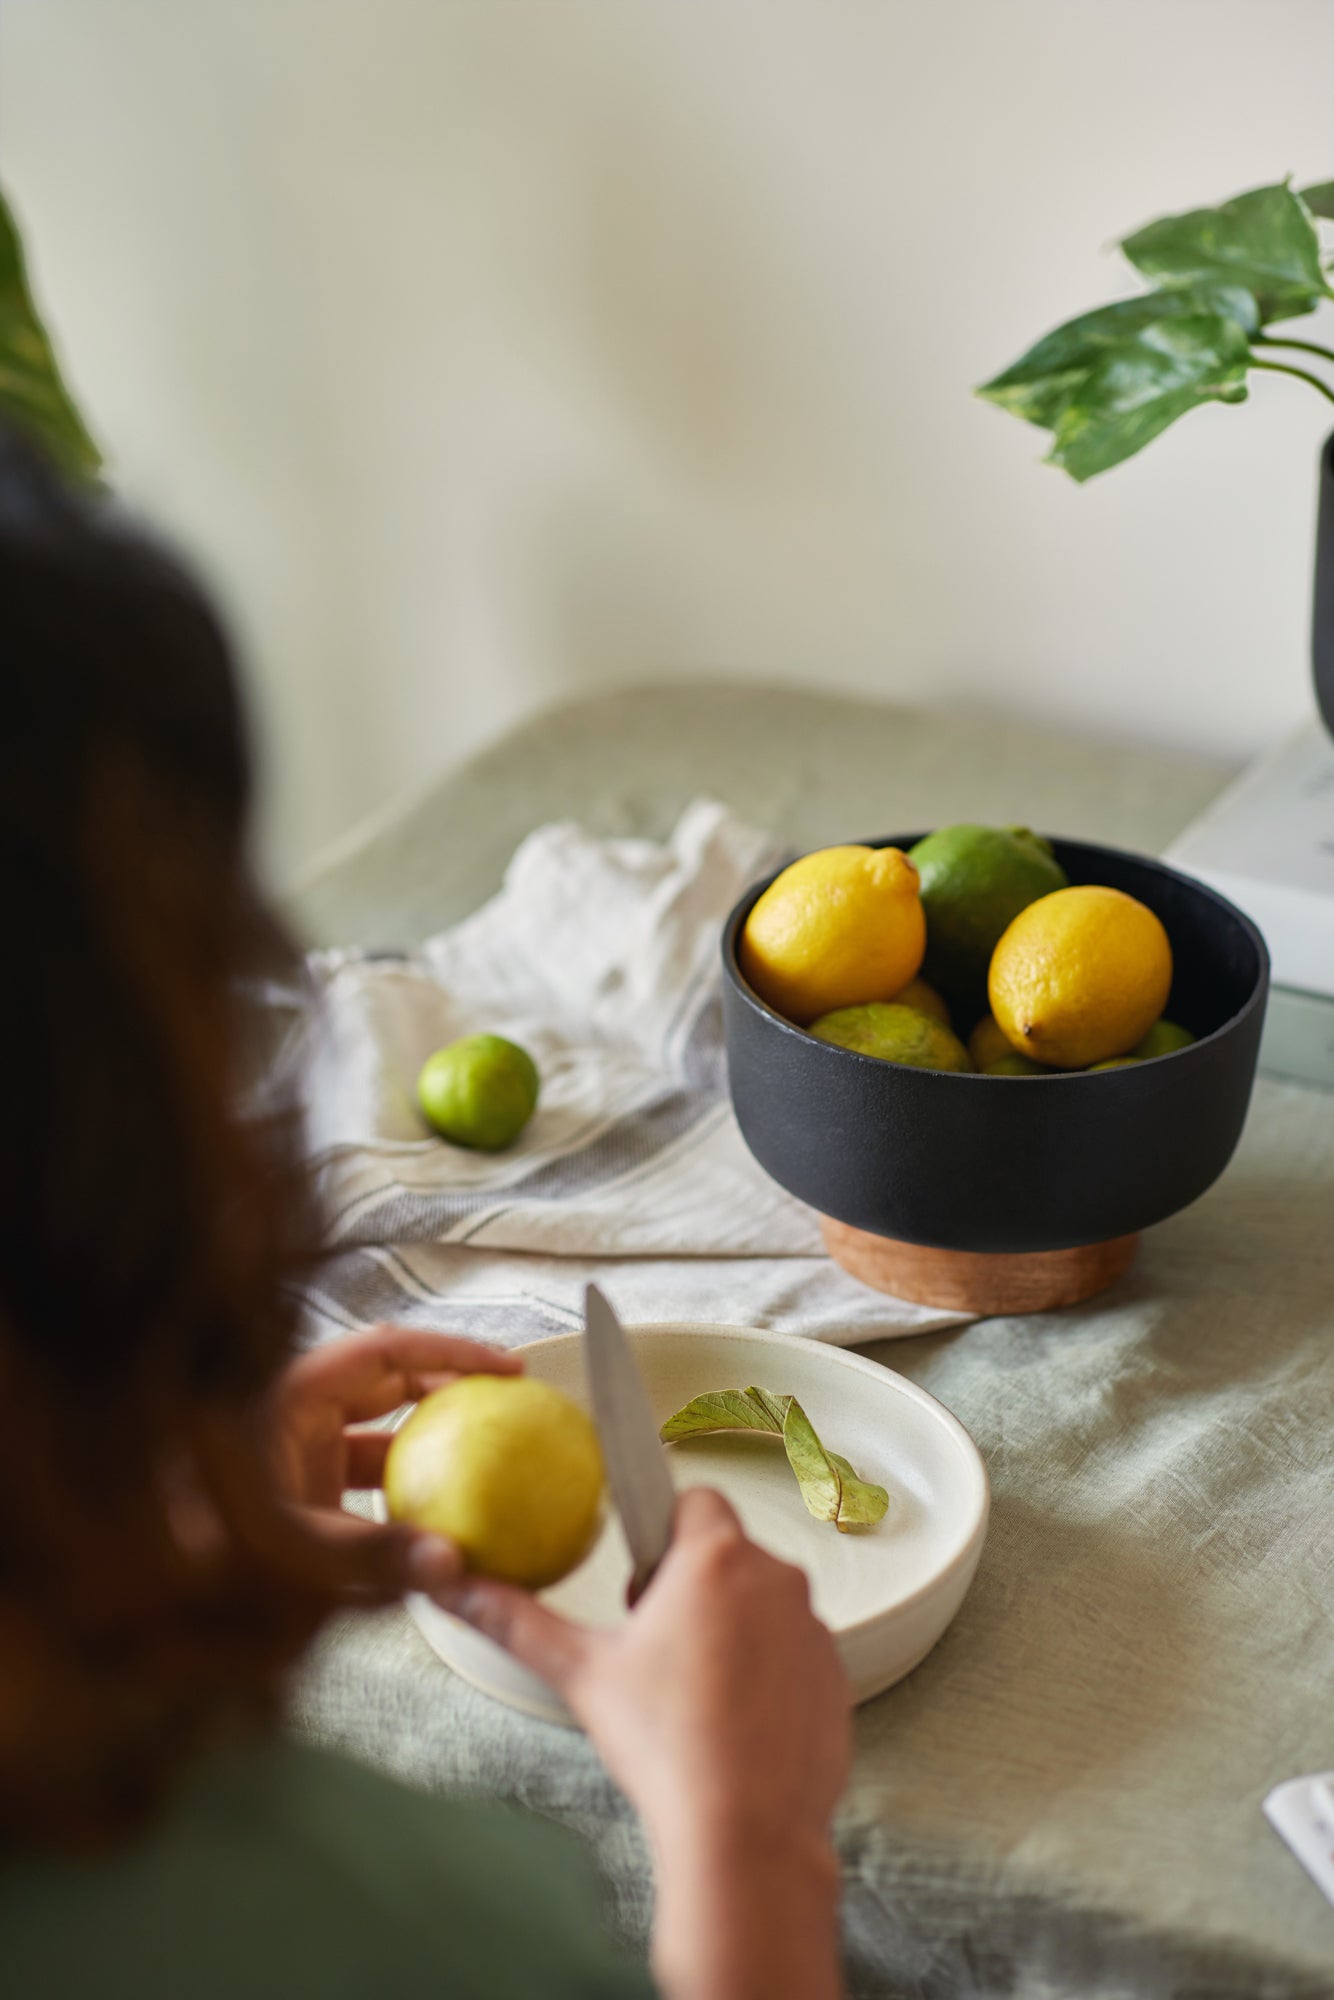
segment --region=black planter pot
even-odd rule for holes
[[[1327,732],[1334,737],[1334,434],[1321,448],[1315,558],[1315,578],[1312,635],[1313,670],[1318,707]]]

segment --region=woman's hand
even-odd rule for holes
[[[380,1597],[406,1589],[438,1590],[460,1578],[463,1565],[451,1543],[403,1524],[376,1524],[342,1510],[344,1492],[379,1488],[392,1434],[371,1422],[467,1373],[517,1374],[523,1369],[519,1357],[457,1336],[385,1326],[312,1348],[289,1364],[275,1384],[268,1410],[275,1466],[283,1494],[300,1514],[307,1535],[324,1548],[343,1582]]]
[[[729,1504],[719,1494],[692,1488],[679,1498],[675,1536],[665,1560],[628,1619],[616,1629],[594,1631],[572,1624],[520,1590],[471,1577],[436,1594],[440,1602],[492,1636],[561,1692],[646,1823],[658,1859],[659,1887],[653,1958],[663,1990],[679,2000],[802,1992],[805,2000],[824,2000],[839,1990],[837,1931],[838,1872],[829,1839],[829,1819],[847,1776],[851,1697],[834,1642],[811,1610],[805,1575],[750,1543]]]

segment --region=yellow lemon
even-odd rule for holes
[[[530,1377],[465,1376],[424,1398],[394,1437],[385,1462],[384,1490],[390,1514],[455,1542],[473,1571],[535,1589],[551,1585],[574,1568],[588,1550],[598,1524],[604,1472],[596,1430],[586,1412],[554,1388]]]
[[[1172,981],[1172,954],[1166,931],[1157,916],[1139,901],[1113,888],[1081,885],[1057,891],[1029,905],[1011,923],[994,949],[988,983],[992,1013],[1014,1050],[1061,1069],[1084,1068],[1131,1051],[1163,1012]]]
[[[899,849],[846,845],[811,853],[786,868],[759,898],[746,921],[739,948],[740,970],[761,998],[786,1018],[802,1026],[834,1009],[876,1001],[897,993],[917,974],[925,951],[926,933],[915,867]]]
[[[890,1003],[908,1007],[925,1014],[947,1028],[953,1028],[948,1007],[942,995],[923,978],[918,977],[911,980],[898,992],[889,997]]]
[[[979,1021],[969,1037],[967,1045],[970,1056],[976,1068],[980,1071],[985,1070],[993,1062],[1007,1058],[1015,1053],[1011,1044],[994,1017],[988,1014]]]
[[[981,1073],[1005,1075],[1032,1075],[1044,1073],[1046,1066],[1017,1053],[992,1015],[988,1014],[979,1021],[968,1040],[968,1051],[975,1068]]]

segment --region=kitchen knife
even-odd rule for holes
[[[671,1542],[676,1496],[664,1448],[643,1381],[628,1341],[613,1308],[595,1285],[587,1286],[585,1306],[585,1359],[589,1392],[610,1488],[634,1563],[629,1593],[632,1603],[648,1583]]]

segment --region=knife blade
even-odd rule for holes
[[[589,1392],[609,1483],[634,1563],[629,1595],[632,1602],[644,1590],[671,1542],[676,1496],[665,1453],[644,1383],[626,1335],[610,1303],[595,1285],[587,1286],[585,1304],[585,1361]]]

